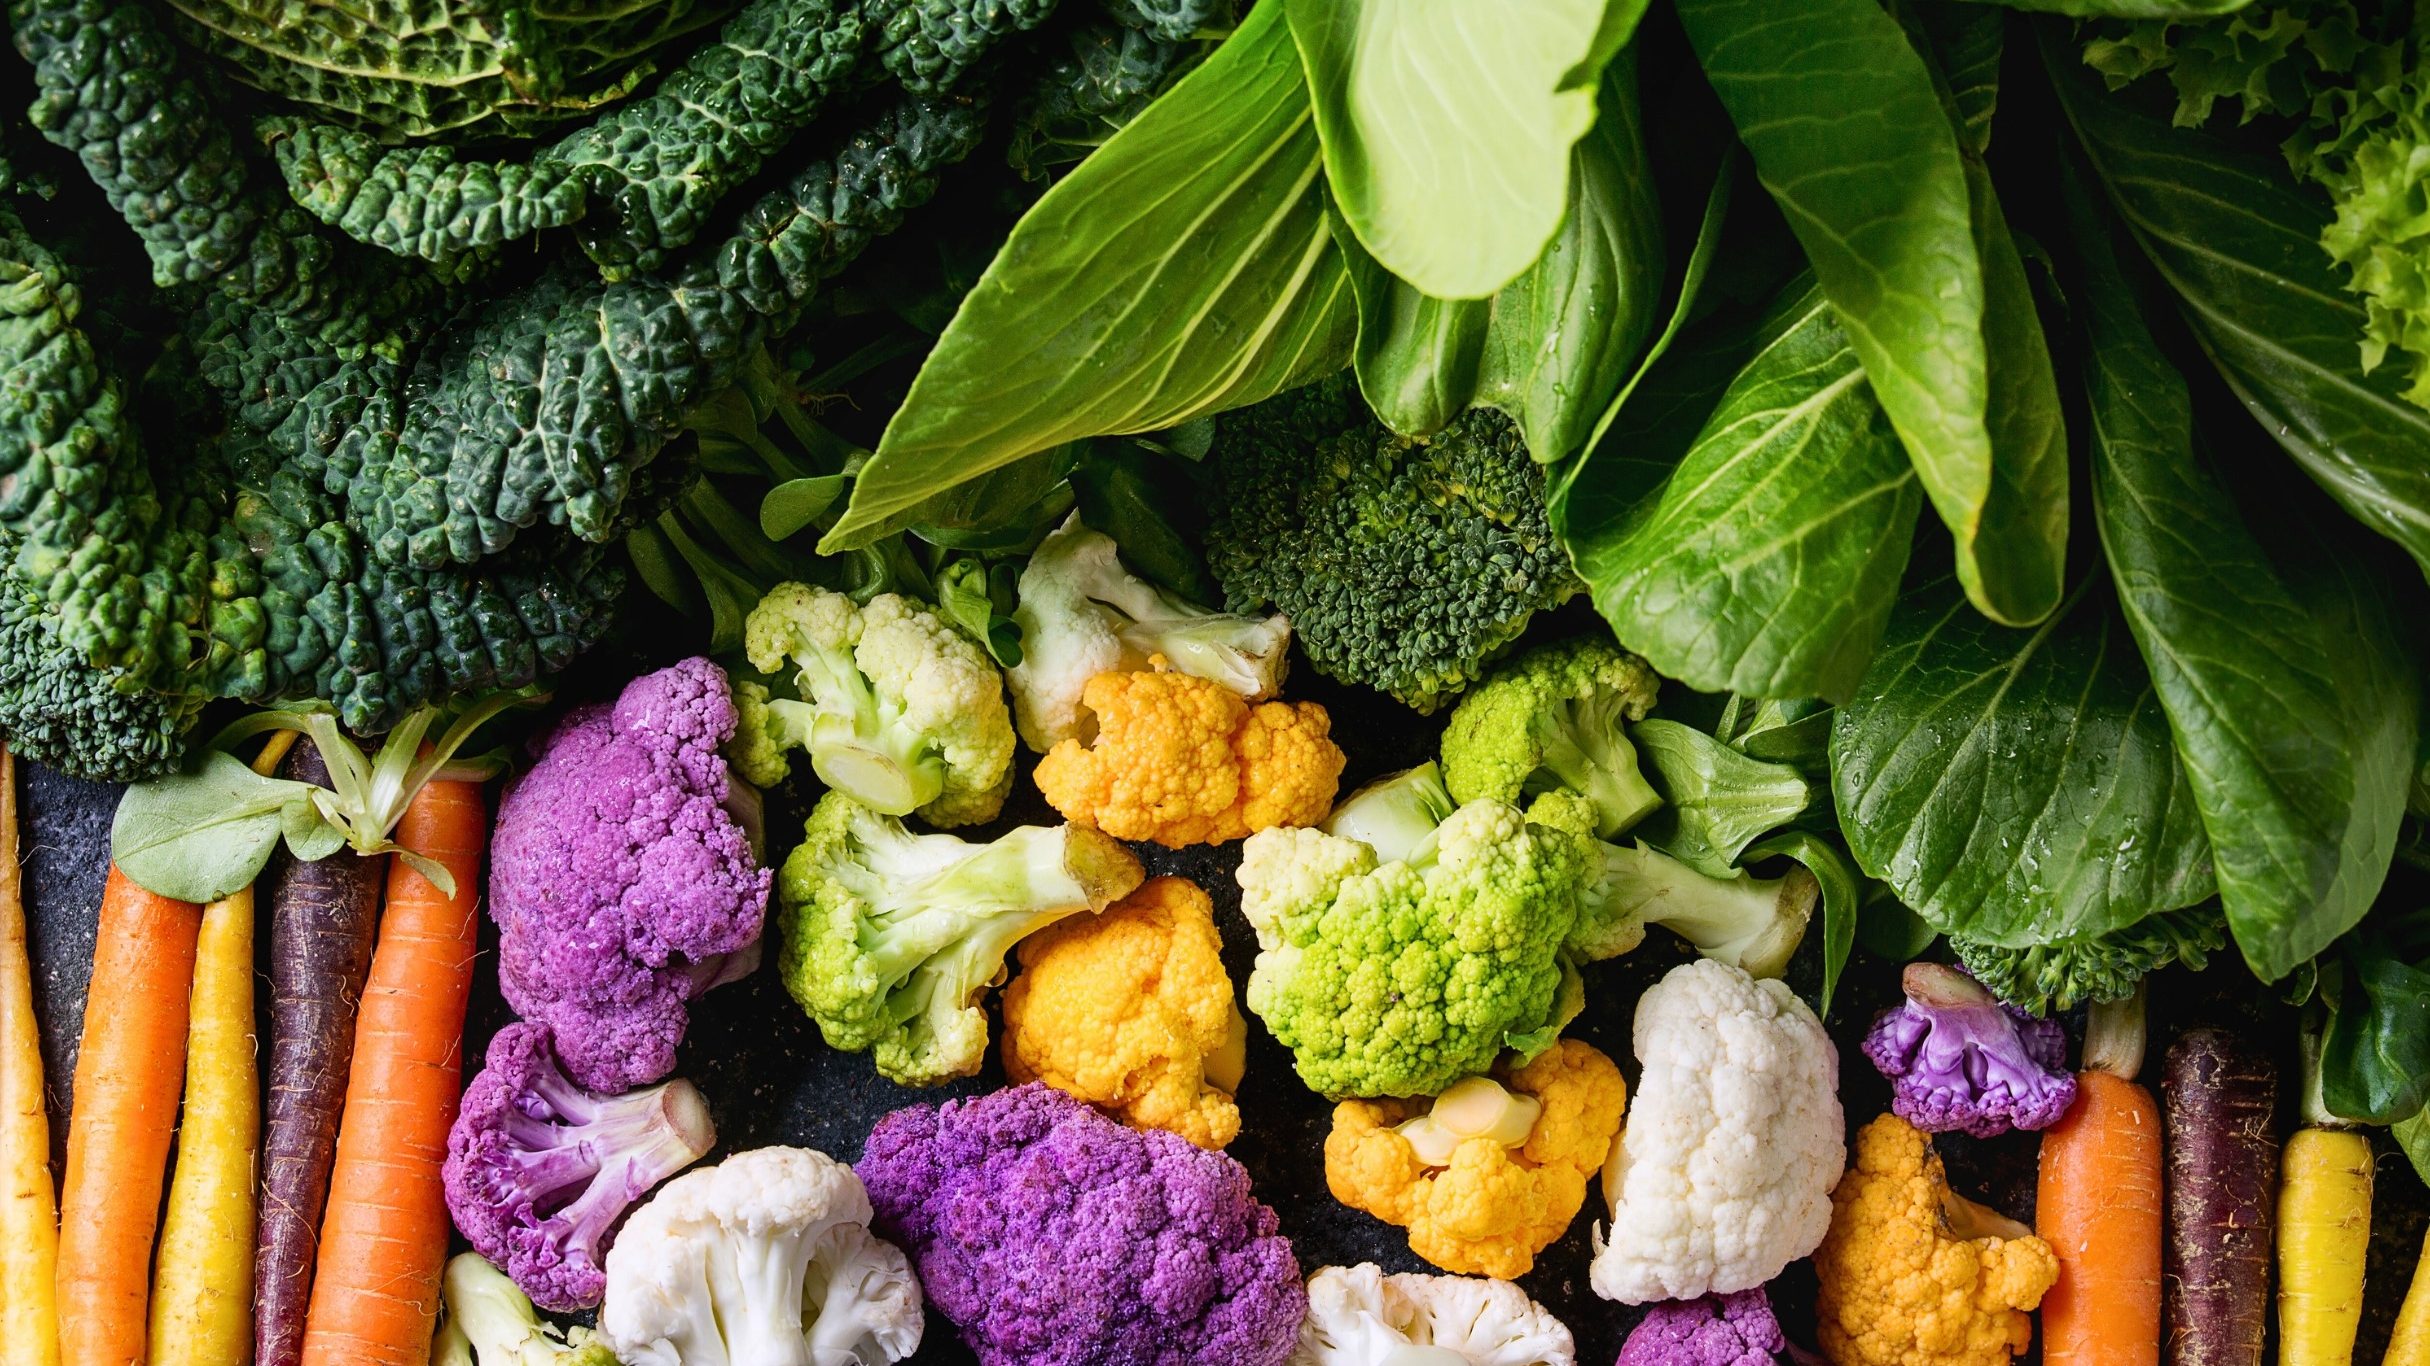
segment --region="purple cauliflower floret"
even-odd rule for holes
[[[603,1262],[613,1228],[625,1211],[658,1184],[706,1154],[716,1137],[704,1101],[690,1082],[678,1080],[621,1095],[599,1096],[581,1089],[560,1071],[547,1028],[518,1022],[492,1037],[484,1069],[465,1091],[450,1137],[443,1178],[448,1207],[455,1223],[475,1249],[503,1269],[537,1306],[567,1313],[599,1304],[605,1285]]]
[[[1862,1044],[1864,1053],[1893,1085],[1892,1111],[1924,1132],[1961,1131],[1980,1139],[2014,1130],[2040,1130],[2058,1121],[2074,1101],[2077,1083],[2066,1067],[2066,1038],[2061,1025],[2004,1004],[1966,972],[1939,963],[1909,963],[1902,983],[1908,1002],[1878,1016]]]
[[[1308,1301],[1296,1259],[1273,1211],[1253,1197],[1247,1172],[1234,1159],[1161,1130],[1135,1130],[1041,1082],[973,1098],[897,1110],[876,1125],[857,1168],[876,1212],[873,1228],[908,1251],[931,1303],[955,1324],[986,1366],[1087,1361],[1094,1366],[1279,1366],[1291,1356]]]
[[[1657,1303],[1627,1338],[1614,1366],[1773,1366],[1789,1346],[1764,1290],[1758,1288],[1725,1295]]]
[[[500,804],[491,860],[491,911],[501,927],[500,980],[506,1001],[521,1017],[550,1026],[567,1073],[588,1089],[613,1093],[670,1075],[693,996],[755,969],[772,872],[760,866],[744,827],[729,808],[738,804],[720,750],[738,719],[723,670],[698,657],[634,680],[616,702],[574,709],[537,748],[537,762],[507,787]]]

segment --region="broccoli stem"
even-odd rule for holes
[[[915,881],[885,880],[868,890],[886,906],[871,920],[879,937],[867,955],[881,981],[899,982],[918,974],[930,979],[889,999],[886,1013],[895,1024],[905,1022],[929,1011],[928,993],[939,978],[958,979],[983,962],[988,966],[971,990],[984,985],[1001,969],[1003,957],[1021,938],[1076,911],[1103,908],[1126,884],[1127,850],[1099,832],[1069,826],[1017,828],[989,844],[970,846],[970,855]]]
[[[1799,946],[1820,892],[1812,875],[1801,867],[1778,879],[1760,879],[1743,872],[1726,879],[1710,877],[1645,845],[1605,844],[1604,915],[1633,915],[1647,923],[1662,925],[1690,941],[1704,956],[1731,963],[1758,978],[1781,976]]]
[[[1329,834],[1363,843],[1373,850],[1378,863],[1422,862],[1432,846],[1437,827],[1457,808],[1435,762],[1429,762],[1370,782],[1337,805],[1322,827]]]
[[[2146,986],[2139,980],[2131,994],[2118,1001],[2095,1001],[2088,1007],[2083,1059],[2085,1070],[2105,1072],[2131,1082],[2139,1073],[2146,1046]]]
[[[1636,749],[1626,735],[1617,705],[1588,701],[1559,708],[1557,717],[1549,714],[1540,725],[1540,769],[1566,788],[1591,799],[1599,815],[1597,834],[1607,840],[1633,826],[1660,806],[1663,799],[1641,772]]]

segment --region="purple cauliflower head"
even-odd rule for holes
[[[1202,1150],[1168,1131],[1136,1130],[1041,1082],[969,1099],[897,1110],[876,1125],[857,1168],[877,1213],[872,1227],[908,1251],[931,1303],[955,1324],[985,1366],[1084,1361],[1101,1366],[1280,1366],[1293,1352],[1308,1301],[1295,1256],[1271,1209],[1254,1198],[1246,1170],[1222,1152]]]
[[[538,746],[538,761],[507,787],[501,800],[491,858],[490,907],[501,928],[500,977],[504,998],[521,1017],[550,1026],[567,1073],[592,1091],[620,1091],[670,1074],[693,996],[754,969],[772,874],[758,863],[744,827],[730,809],[733,793],[721,749],[738,719],[723,671],[698,657],[633,680],[615,702],[574,709]]]
[[[1626,1339],[1615,1366],[1772,1366],[1788,1349],[1787,1340],[1762,1287],[1726,1295],[1657,1303]]]
[[[2076,1081],[2066,1068],[2066,1038],[2061,1025],[2004,1004],[1966,972],[1942,964],[1919,962],[1907,965],[1902,983],[1908,1002],[1879,1015],[1862,1044],[1864,1053],[1893,1085],[1892,1111],[1924,1132],[1961,1131],[1978,1138],[1992,1137],[2013,1129],[2040,1130],[2058,1121],[2076,1098]]]
[[[452,1130],[443,1175],[449,1214],[476,1250],[502,1268],[538,1306],[561,1313],[598,1305],[605,1286],[603,1258],[614,1226],[628,1208],[665,1179],[698,1159],[714,1145],[715,1135],[704,1101],[688,1081],[677,1080],[619,1096],[595,1096],[571,1082],[559,1068],[546,1027],[517,1022],[492,1037],[484,1069],[466,1089]]]

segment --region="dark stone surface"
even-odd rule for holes
[[[712,994],[697,1009],[683,1069],[709,1096],[721,1133],[720,1153],[772,1143],[803,1144],[853,1159],[877,1118],[897,1107],[1000,1086],[1000,1065],[967,1083],[930,1092],[906,1091],[876,1076],[866,1057],[829,1051],[777,982],[772,965],[752,979]],[[115,790],[28,768],[24,783],[37,1004],[44,1019],[54,1116],[64,1116]],[[1261,1196],[1277,1208],[1306,1268],[1374,1259],[1390,1270],[1424,1270],[1399,1230],[1337,1205],[1326,1191],[1320,1156],[1331,1108],[1299,1084],[1285,1052],[1253,1024],[1242,1102],[1245,1129],[1230,1151],[1250,1169]],[[2173,1031],[2214,1021],[2257,1032],[2292,1059],[2294,1017],[2230,960],[2200,975],[2171,973],[2155,985],[2150,1078]],[[2430,1216],[2430,1198],[2384,1136],[2366,1323],[2357,1362],[2378,1361]],[[1344,787],[1428,757],[1437,726],[1369,694],[1339,687],[1301,669],[1292,692],[1327,704],[1352,763]],[[1588,1209],[1522,1284],[1570,1325],[1589,1366],[1611,1363],[1636,1313],[1596,1298],[1588,1287],[1589,1230],[1601,1203],[1591,1195]],[[1687,955],[1659,931],[1632,956],[1588,969],[1589,1007],[1573,1031],[1613,1056],[1635,1082],[1628,1024],[1638,992]],[[1886,1108],[1887,1087],[1853,1047],[1867,1020],[1896,995],[1896,972],[1858,951],[1829,1022],[1842,1052],[1842,1094],[1852,1127]],[[2008,1212],[2031,1219],[2036,1138],[2014,1135],[1987,1143],[1949,1135],[1938,1140],[1956,1186]],[[1214,895],[1235,986],[1245,981],[1255,949],[1231,876],[1237,848],[1168,851],[1141,846],[1149,870],[1192,877]],[[1792,1337],[1811,1344],[1811,1273],[1800,1263],[1774,1285],[1775,1298]],[[486,962],[477,987],[466,1055],[476,1065],[487,1036],[508,1018]],[[928,1344],[915,1360],[940,1366],[972,1360],[946,1324],[932,1317]],[[1790,982],[1812,1000],[1820,970],[1816,935],[1791,971]],[[1053,819],[1025,781],[1005,823]],[[799,806],[781,792],[772,804],[770,830],[778,847]],[[613,688],[604,678],[570,693]],[[55,1147],[66,1130],[55,1118]]]

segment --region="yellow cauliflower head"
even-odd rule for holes
[[[1126,840],[1150,840],[1170,848],[1235,841],[1266,828],[1314,825],[1328,815],[1345,758],[1329,737],[1329,717],[1318,704],[1269,701],[1252,705],[1222,683],[1159,669],[1095,675],[1084,688],[1082,701],[1098,722],[1093,746],[1065,738],[1044,756],[1034,775],[1044,796],[1066,819]]]
[[[1068,918],[1022,941],[1017,951],[1022,970],[1005,991],[1003,1055],[1008,1076],[1015,1085],[1039,1079],[1139,1127],[1168,1129],[1202,1148],[1221,1149],[1238,1133],[1241,1118],[1234,1098],[1245,1062],[1246,1027],[1220,959],[1220,942],[1207,893],[1186,879],[1158,876],[1097,916]]]
[[[1535,1255],[1566,1232],[1619,1132],[1627,1094],[1622,1075],[1610,1058],[1583,1041],[1563,1039],[1529,1063],[1504,1074],[1507,1091],[1497,1115],[1492,1083],[1478,1077],[1459,1083],[1436,1102],[1353,1099],[1337,1105],[1325,1149],[1327,1184],[1337,1200],[1408,1229],[1412,1251],[1445,1271],[1510,1280],[1528,1273]],[[1523,1138],[1517,1133],[1476,1132],[1509,1119],[1527,1120]],[[1454,1106],[1485,1117],[1474,1124],[1445,1118]]]
[[[1881,1115],[1857,1133],[1854,1166],[1834,1188],[1831,1229],[1813,1258],[1820,1280],[1817,1313],[1821,1349],[1837,1366],[2003,1366],[2032,1341],[2030,1314],[2056,1279],[2059,1266],[2049,1246],[2022,1225],[1954,1193],[1928,1137],[1895,1115]]]

